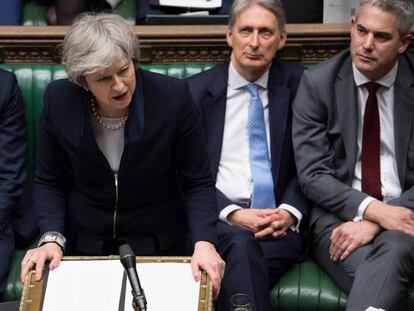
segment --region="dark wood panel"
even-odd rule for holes
[[[166,26],[134,26],[141,43],[142,63],[164,64],[173,63],[217,63],[228,59],[231,51],[227,46],[225,38],[226,26],[222,25],[168,25]],[[68,28],[64,26],[0,26],[0,62],[5,63],[59,63],[61,55],[61,43]],[[306,65],[317,63],[335,54],[349,45],[349,25],[345,24],[287,24],[288,39],[286,47],[278,54],[281,58],[300,62]]]

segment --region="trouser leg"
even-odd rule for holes
[[[407,287],[412,279],[414,268],[414,238],[403,233],[395,231],[385,231],[381,233],[369,244],[356,249],[349,257],[342,261],[333,262],[329,257],[330,237],[333,229],[340,224],[333,224],[315,235],[313,241],[313,254],[315,259],[332,278],[337,285],[346,293],[349,294],[347,306],[347,311],[359,311],[364,310],[370,306],[384,309],[388,311],[398,310],[407,297]]]
[[[398,231],[385,231],[376,237],[372,244],[372,249],[364,261],[357,268],[352,288],[348,298],[347,311],[351,311],[364,310],[370,306],[383,309],[388,311],[399,310],[407,298],[408,293],[407,289],[413,278],[414,268],[414,237]]]
[[[219,250],[220,254],[226,263],[225,272],[222,282],[218,303],[218,309],[221,311],[226,311],[230,310],[230,300],[231,296],[237,293],[244,293],[251,297],[254,311],[266,311],[270,310],[270,302],[268,276],[265,259],[259,244],[250,232],[224,224],[219,224]]]
[[[7,225],[6,227],[0,235],[0,252],[1,256],[0,263],[0,301],[5,291],[7,283],[8,274],[10,270],[11,256],[14,249],[14,236],[13,231],[10,225]]]
[[[248,294],[252,299],[254,311],[266,311],[271,309],[270,302],[270,286],[273,286],[288,269],[288,268],[294,264],[301,253],[303,244],[300,236],[290,231],[285,238],[278,240],[273,240],[259,241],[255,239],[252,233],[245,230],[222,223],[218,224],[219,240],[219,251],[226,263],[226,268],[224,277],[218,302],[219,310],[225,311],[230,310],[230,297],[236,293],[243,293]]]

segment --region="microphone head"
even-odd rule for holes
[[[134,256],[135,258],[135,255],[131,247],[128,243],[124,243],[126,244],[122,244],[119,248],[119,253],[121,258],[123,257],[130,256]]]
[[[132,249],[129,244],[124,244],[119,247],[119,249],[120,259],[122,264],[126,269],[131,267],[135,267],[136,266],[136,262],[135,255]]]

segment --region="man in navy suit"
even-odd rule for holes
[[[6,287],[7,276],[10,268],[10,257],[14,247],[14,234],[11,222],[15,215],[18,201],[23,191],[26,174],[25,162],[26,158],[26,139],[25,116],[23,100],[14,75],[1,69],[0,74],[0,83],[1,87],[0,94],[0,252],[1,256],[0,261],[0,300]]]
[[[219,222],[218,226],[220,254],[227,262],[218,303],[219,310],[229,310],[231,296],[237,293],[245,293],[252,297],[253,310],[270,310],[269,288],[276,283],[284,272],[303,254],[304,244],[300,229],[306,220],[308,204],[298,187],[291,140],[291,107],[303,68],[274,59],[275,53],[285,45],[286,39],[284,7],[279,0],[237,0],[232,6],[227,34],[227,43],[232,48],[231,61],[189,78],[188,82],[194,100],[199,106],[208,146],[212,171],[216,182]],[[262,142],[257,142],[252,133],[261,122]],[[271,203],[258,204],[261,198],[257,193],[264,190]],[[257,174],[258,163],[254,156],[264,159],[261,173]],[[256,108],[255,103],[259,103],[259,122],[252,117]],[[265,183],[259,181],[265,175],[270,176]],[[251,88],[256,89],[259,93],[251,95]]]

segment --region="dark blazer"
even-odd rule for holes
[[[10,268],[11,256],[15,246],[15,235],[12,229],[18,229],[21,237],[21,229],[25,230],[26,227],[32,227],[31,222],[35,222],[35,218],[27,219],[24,217],[30,209],[25,205],[18,204],[24,189],[24,185],[26,178],[26,138],[25,115],[25,108],[15,76],[11,73],[0,69],[0,255],[0,300],[5,290],[7,278]],[[24,218],[24,222],[14,223],[15,220],[19,220]]]
[[[39,212],[41,232],[58,231],[66,235],[69,249],[88,254],[100,253],[104,243],[113,239],[129,242],[137,254],[151,254],[155,252],[154,245],[159,245],[162,250],[170,248],[182,239],[185,233],[187,217],[193,243],[202,239],[216,244],[216,207],[214,189],[198,114],[184,81],[138,69],[137,74],[137,88],[129,108],[129,117],[125,130],[125,144],[118,173],[114,174],[96,142],[91,121],[90,93],[64,79],[53,82],[47,88],[44,98],[44,107],[41,118],[38,163],[35,180],[35,204]]]
[[[10,219],[11,215],[16,212],[16,205],[23,191],[26,178],[26,142],[25,109],[20,90],[15,77],[12,73],[0,69],[0,84],[1,88],[0,95],[0,238],[2,229]]]
[[[303,215],[303,223],[306,223],[308,212],[308,203],[299,189],[297,182],[291,135],[291,104],[295,95],[303,68],[298,66],[286,63],[275,59],[270,69],[268,82],[270,141],[272,171],[275,187],[275,196],[278,204],[286,203],[298,209]],[[229,63],[216,66],[210,70],[188,78],[191,93],[202,114],[202,120],[207,141],[214,181],[216,179],[221,153],[225,117],[228,74]],[[233,202],[217,189],[218,212]]]
[[[311,224],[324,215],[323,223],[328,224],[333,222],[348,221],[354,218],[360,203],[369,195],[352,188],[357,151],[357,136],[358,124],[357,91],[353,77],[352,64],[349,50],[345,50],[331,59],[312,68],[304,74],[294,103],[293,136],[300,183],[305,194],[317,204],[312,213]],[[394,128],[396,163],[402,191],[401,196],[387,203],[394,205],[399,205],[414,209],[414,144],[414,106],[412,100],[414,96],[414,58],[406,53],[399,57],[398,71],[394,86]]]

